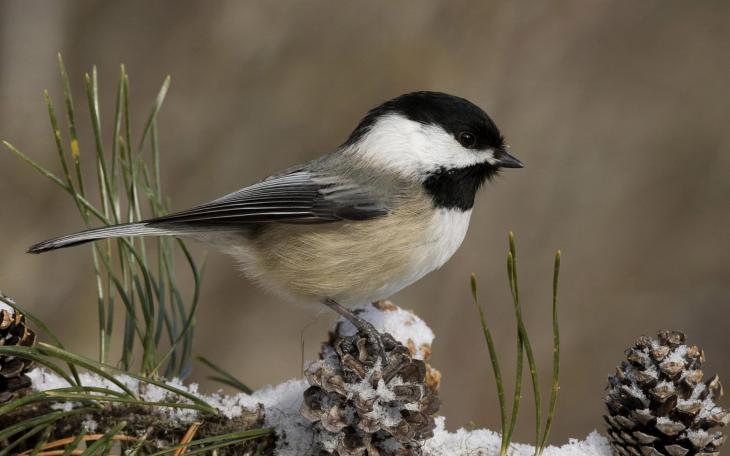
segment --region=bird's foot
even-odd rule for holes
[[[369,346],[371,346],[374,351],[382,362],[382,367],[385,368],[388,364],[387,352],[391,351],[395,347],[396,342],[390,334],[378,331],[372,324],[365,320],[360,319],[361,326],[357,327],[358,333],[365,338]]]
[[[387,360],[386,349],[392,350],[395,345],[395,341],[390,334],[380,332],[369,322],[360,317],[352,311],[331,299],[326,299],[323,303],[345,318],[356,328],[357,332],[365,338],[369,346],[373,348],[382,362],[384,368],[387,364]]]

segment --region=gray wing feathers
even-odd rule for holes
[[[151,220],[150,224],[174,224],[221,225],[247,223],[281,222],[286,223],[314,223],[341,220],[361,220],[385,214],[387,210],[385,203],[375,196],[373,190],[358,185],[343,178],[336,178],[313,174],[308,171],[298,170],[288,174],[275,176],[203,205],[181,212]]]
[[[47,240],[32,246],[28,249],[28,253],[40,253],[51,250],[78,245],[100,239],[131,236],[150,235],[170,235],[177,234],[172,231],[153,227],[149,227],[145,222],[139,223],[124,224],[92,229]]]
[[[384,198],[378,198],[375,189],[357,183],[347,178],[314,174],[300,168],[281,175],[275,176],[210,202],[185,211],[137,223],[117,225],[88,230],[48,240],[30,247],[29,252],[38,253],[106,238],[149,235],[181,235],[190,234],[203,230],[225,230],[236,229],[238,225],[275,222],[286,223],[321,223],[342,220],[363,220],[383,215],[389,211]]]

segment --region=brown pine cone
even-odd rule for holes
[[[684,333],[664,330],[658,334],[658,340],[642,336],[626,353],[628,358],[617,369],[616,374],[609,377],[608,394],[605,399],[609,414],[604,417],[608,425],[609,440],[616,456],[675,456],[716,455],[725,439],[722,432],[711,430],[719,426],[725,426],[730,420],[730,412],[716,405],[713,399],[722,395],[722,388],[716,375],[706,382],[702,382],[703,373],[700,368],[704,360],[704,352],[694,345],[686,345]]]
[[[396,341],[388,334],[382,335],[387,359],[384,367],[376,348],[369,346],[365,338],[357,334],[350,336],[341,336],[334,334],[330,342],[324,345],[319,360],[308,367],[305,374],[311,386],[304,392],[304,401],[300,410],[303,416],[315,423],[324,454],[344,456],[356,455],[403,456],[421,455],[419,442],[432,436],[435,425],[433,416],[441,405],[437,393],[426,382],[426,364],[421,360],[413,359],[407,347]]]

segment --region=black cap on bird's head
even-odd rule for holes
[[[451,135],[466,149],[482,150],[491,150],[494,156],[491,165],[496,168],[520,168],[524,166],[521,161],[509,153],[503,137],[493,120],[480,108],[466,99],[440,92],[419,91],[405,94],[390,100],[373,109],[361,120],[344,145],[348,146],[356,143],[367,134],[378,120],[390,114],[396,114],[424,125],[438,126]]]

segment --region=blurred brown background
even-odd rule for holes
[[[455,93],[476,102],[492,115],[527,168],[508,172],[479,196],[470,231],[462,248],[446,266],[393,298],[427,320],[437,335],[432,363],[443,371],[443,410],[450,428],[469,424],[498,428],[498,409],[486,351],[468,291],[468,273],[476,270],[507,373],[514,350],[514,329],[505,276],[506,235],[511,228],[517,235],[525,312],[547,388],[550,357],[549,301],[552,254],[557,247],[565,252],[561,292],[562,384],[553,442],[601,428],[604,379],[636,336],[666,327],[682,329],[708,353],[708,369],[730,380],[727,331],[730,314],[730,127],[730,26],[730,2],[611,1],[515,2],[395,1],[352,2],[120,1],[0,1],[0,135],[42,162],[55,165],[53,144],[41,95],[45,87],[58,102],[61,98],[55,52],[62,51],[75,85],[82,131],[82,153],[93,153],[81,80],[92,64],[99,65],[104,126],[108,135],[118,63],[125,62],[132,79],[133,116],[140,126],[165,74],[173,75],[172,87],[160,117],[164,185],[177,210],[216,197],[278,170],[327,152],[343,141],[365,110],[406,91],[429,89]],[[82,226],[71,200],[4,150],[0,155],[0,288],[43,316],[73,349],[96,356],[96,311],[89,250],[83,247],[37,257],[23,254],[29,244]],[[242,280],[227,257],[213,252],[209,257],[195,347],[255,387],[301,375],[300,334],[304,335],[306,359],[313,358],[333,316],[281,303]],[[530,413],[525,412],[516,440],[532,440]],[[212,389],[200,367],[192,378]]]

